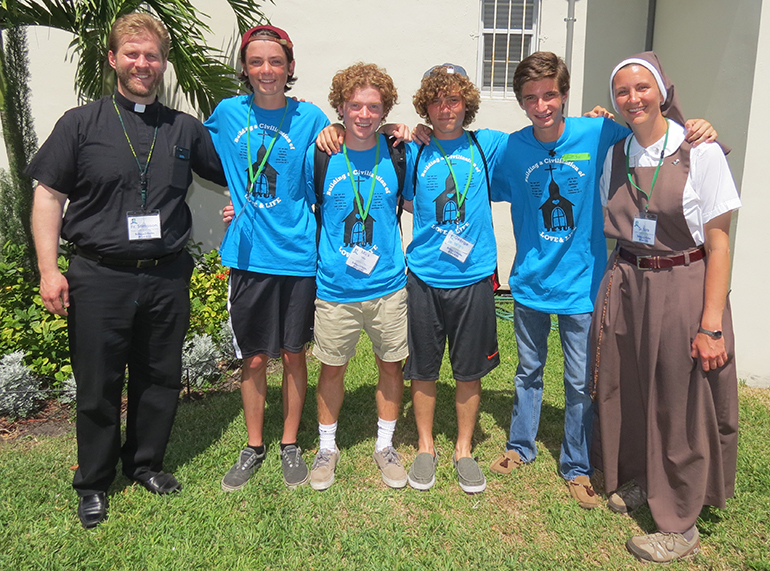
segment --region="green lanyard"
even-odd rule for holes
[[[464,131],[468,140],[470,151],[470,168],[464,191],[459,196],[457,202],[458,211],[462,205],[468,192],[472,177],[474,165],[474,153],[472,141],[468,132]],[[437,138],[433,136],[433,141],[435,141],[444,158],[449,169],[455,185],[456,190],[460,190],[455,173],[450,162]]]
[[[626,162],[625,160],[627,175],[630,183],[646,197],[647,201],[645,208],[645,212],[648,212],[649,204],[660,169],[663,163],[669,132],[669,125],[667,120],[667,125],[663,148],[662,148],[658,164],[653,177],[649,194],[648,194],[642,189],[634,183],[630,170],[629,152],[630,148],[631,140],[630,138],[626,149]]]
[[[253,171],[253,167],[251,158],[250,141],[250,118],[252,103],[250,100],[247,113],[246,133],[247,137],[247,157],[248,167],[250,186],[253,186],[259,178],[269,157],[275,142],[278,137],[288,109],[288,100],[286,100],[283,116],[262,160],[259,165],[256,174]]]
[[[127,132],[122,116],[116,103],[115,95],[113,94],[112,98],[113,104],[119,119],[125,136],[131,151],[139,168],[142,204],[142,209],[145,210],[146,208],[148,181],[146,176],[157,138],[157,135],[160,122],[160,116],[161,108],[159,104],[158,109],[155,129],[151,146],[144,167],[140,163],[134,148]]]
[[[376,149],[375,154],[375,161],[372,178],[372,182],[368,199],[368,204],[365,205],[365,211],[362,205],[360,193],[356,185],[351,165],[348,157],[346,145],[343,143],[342,147],[343,153],[345,158],[352,187],[353,187],[356,203],[362,223],[366,220],[370,208],[372,203],[373,196],[379,163],[380,137],[377,135]]]

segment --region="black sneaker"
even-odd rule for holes
[[[293,489],[308,482],[310,478],[310,473],[306,464],[301,455],[302,453],[301,448],[293,444],[287,446],[281,450],[281,454],[283,478],[285,484],[289,489]]]
[[[230,468],[221,481],[221,487],[223,491],[230,492],[241,489],[247,482],[251,476],[262,464],[266,456],[266,449],[259,455],[253,448],[247,447],[240,452],[239,460]]]

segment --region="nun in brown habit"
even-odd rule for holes
[[[618,240],[597,296],[592,326],[593,387],[596,414],[591,462],[603,471],[611,510],[625,513],[647,502],[660,532],[628,539],[627,548],[639,559],[663,563],[698,553],[700,545],[696,521],[704,504],[724,508],[726,499],[734,495],[738,430],[738,404],[733,332],[728,296],[730,259],[729,232],[731,212],[741,204],[723,152],[714,142],[692,147],[683,139],[683,118],[675,91],[652,51],[622,61],[611,74],[610,85],[613,105],[634,132],[608,152],[601,181],[602,200],[605,207],[605,236]]]

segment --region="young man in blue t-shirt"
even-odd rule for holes
[[[407,337],[406,268],[397,216],[398,178],[388,150],[388,139],[376,132],[397,100],[397,93],[391,77],[375,65],[359,63],[337,73],[333,79],[329,99],[346,128],[341,151],[329,158],[318,203],[321,215],[313,355],[321,361],[317,392],[320,445],[311,470],[310,482],[313,489],[324,490],[332,485],[340,455],[336,442],[337,423],[344,396],[344,376],[362,329],[366,331],[372,343],[379,374],[376,396],[378,428],[373,456],[385,484],[394,488],[404,488],[408,477],[392,441],[403,393],[402,361],[408,354]],[[315,144],[307,150],[304,171],[307,195],[315,198]]]
[[[409,272],[407,280],[409,315],[409,355],[403,375],[410,382],[419,441],[418,452],[408,474],[409,485],[425,491],[433,486],[438,459],[432,434],[436,395],[436,385],[447,338],[456,389],[455,397],[458,431],[453,460],[461,488],[468,493],[483,492],[487,481],[471,454],[473,433],[481,395],[481,379],[499,364],[494,299],[491,277],[496,267],[496,249],[489,198],[488,180],[501,155],[507,134],[483,129],[472,134],[464,128],[472,122],[479,107],[480,94],[463,69],[450,63],[430,68],[413,100],[417,112],[433,126],[431,142],[423,147],[411,143],[407,148],[407,179],[410,183],[414,172],[415,187],[408,183],[404,193],[405,200],[413,199],[413,239],[407,249]]]
[[[220,487],[227,492],[242,488],[266,457],[263,426],[267,389],[266,372],[269,359],[281,357],[283,366],[283,398],[284,426],[280,445],[284,483],[291,488],[309,481],[309,472],[296,441],[307,385],[305,346],[312,339],[313,307],[315,295],[316,245],[316,224],[301,174],[306,150],[329,121],[319,108],[309,103],[293,101],[284,94],[295,81],[293,45],[286,31],[272,26],[257,26],[244,33],[241,48],[242,79],[253,93],[222,100],[206,123],[225,169],[235,214],[220,249],[223,264],[231,268],[228,305],[236,355],[243,359],[241,389],[248,440],[237,461],[223,477]]]
[[[559,331],[564,357],[565,417],[559,468],[573,498],[586,510],[598,506],[600,501],[589,480],[592,473],[589,456],[593,410],[588,388],[589,332],[594,301],[607,257],[598,187],[603,162],[607,151],[631,131],[606,117],[563,117],[569,90],[569,73],[564,62],[551,52],[536,52],[523,60],[516,69],[513,80],[515,95],[533,125],[510,135],[505,155],[494,174],[492,200],[509,202],[517,248],[509,282],[515,303],[514,320],[519,364],[515,376],[515,396],[506,452],[491,463],[490,470],[503,474],[535,459],[537,451],[535,441],[539,424],[547,346],[552,314],[558,315]],[[707,124],[700,122],[694,138],[708,131]]]

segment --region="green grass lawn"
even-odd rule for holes
[[[487,465],[504,448],[509,424],[516,357],[512,323],[498,321],[502,365],[484,380],[480,417],[474,437],[475,452],[489,480],[486,493],[469,497],[459,489],[451,463],[455,431],[454,387],[448,363],[443,367],[438,396],[435,432],[440,457],[436,485],[429,492],[384,487],[371,456],[377,431],[374,398],[376,370],[368,340],[363,339],[346,378],[347,393],[337,432],[342,455],[333,487],[322,493],[305,486],[291,492],[282,484],[278,446],[281,433],[280,373],[270,376],[266,428],[268,458],[243,491],[227,494],[220,491],[220,478],[235,460],[246,439],[239,393],[218,393],[181,405],[165,463],[185,486],[179,496],[156,497],[121,476],[110,490],[110,519],[92,531],[83,530],[75,514],[77,499],[70,486],[76,457],[74,429],[59,437],[26,437],[0,446],[0,570],[43,569],[281,570],[332,569],[380,570],[533,569],[643,569],[625,550],[624,543],[630,535],[654,530],[648,509],[642,508],[631,518],[613,514],[605,507],[585,512],[572,501],[557,471],[563,419],[563,394],[558,333],[553,331],[536,461],[505,478],[488,472]],[[741,387],[741,433],[736,497],[722,510],[705,508],[698,522],[703,552],[693,560],[672,564],[669,569],[770,569],[770,392]],[[299,440],[309,464],[317,447],[315,387],[319,363],[311,359],[310,386]],[[415,456],[417,436],[407,389],[394,443],[409,464]]]

